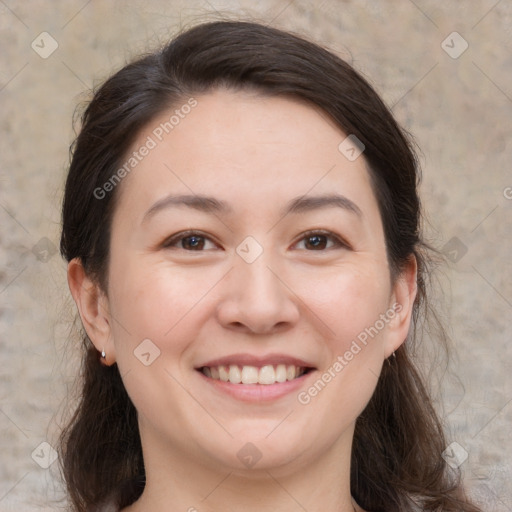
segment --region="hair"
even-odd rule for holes
[[[396,279],[414,255],[418,264],[417,282],[418,291],[414,306],[412,326],[406,341],[384,364],[374,394],[356,422],[351,459],[351,493],[359,505],[372,512],[402,512],[414,510],[479,512],[465,496],[459,472],[451,471],[441,454],[447,446],[444,431],[423,378],[413,361],[413,349],[421,338],[419,331],[429,317],[440,324],[426,294],[433,260],[432,250],[421,237],[422,216],[418,191],[420,169],[411,138],[402,130],[370,84],[352,66],[328,50],[300,36],[257,23],[241,21],[219,21],[200,24],[176,36],[166,46],[123,67],[100,86],[82,114],[80,132],[70,148],[71,161],[64,193],[60,250],[67,262],[78,257],[87,273],[106,291],[112,216],[122,187],[117,187],[100,200],[94,194],[120,169],[136,137],[156,116],[185,102],[192,97],[223,87],[234,90],[252,90],[268,96],[284,96],[304,101],[326,113],[345,134],[353,134],[365,145],[364,155],[383,223],[391,280]],[[144,490],[145,470],[135,408],[124,387],[117,365],[105,366],[86,333],[82,332],[83,368],[78,382],[81,394],[74,415],[61,434],[59,447],[62,470],[73,511],[94,510],[115,491],[119,508],[133,503]],[[439,339],[446,345],[447,336],[441,326]]]

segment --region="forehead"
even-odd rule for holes
[[[169,193],[215,195],[241,208],[281,206],[293,197],[310,193],[329,193],[337,190],[352,195],[363,203],[362,207],[371,207],[374,202],[364,156],[350,162],[339,149],[340,144],[347,136],[322,110],[291,97],[264,96],[256,92],[219,89],[193,98],[193,103],[186,97],[182,104],[162,113],[142,130],[128,155],[137,159],[136,166],[123,180],[120,206],[129,201],[133,208],[147,207]]]

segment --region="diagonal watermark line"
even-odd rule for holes
[[[163,335],[167,336],[174,328],[178,324],[193,310],[204,298],[207,294],[211,292],[211,291],[234,267],[231,267],[215,284],[211,286],[211,288],[204,293],[193,306],[189,308],[189,310],[185,312],[181,318]]]
[[[26,266],[12,279],[7,284],[1,291],[0,289],[0,294],[1,294],[17,279],[28,267]]]
[[[472,61],[473,65],[493,84],[510,102],[512,102],[512,98],[508,96],[506,92],[497,85],[497,83],[490,78],[474,61]]]
[[[30,28],[12,9],[10,9],[8,5],[7,6],[3,0],[0,0],[0,1],[11,13],[14,16],[28,29]]]
[[[485,424],[476,434],[472,436],[472,440],[473,439],[481,433],[500,413],[511,401],[512,403],[512,399],[510,399],[488,420]]]
[[[28,472],[23,476],[0,498],[0,501],[2,501],[17,485],[30,473]]]
[[[164,369],[167,374],[190,396],[215,422],[233,439],[233,435],[214,417],[196,398],[166,369]]]
[[[219,17],[224,18],[225,16],[213,6],[209,0],[205,0],[206,2],[209,6]],[[180,17],[181,15],[181,8],[180,10]],[[180,20],[181,22],[181,19]]]
[[[492,209],[491,212],[488,213],[487,216],[482,219],[470,232],[473,233],[488,217],[497,209],[499,205],[496,205],[495,208]]]
[[[437,28],[439,29],[438,25],[434,22],[432,18],[425,13],[413,0],[409,0],[425,17]]]
[[[511,303],[494,287],[490,281],[485,278],[477,268],[473,265],[472,266],[472,267],[480,276],[496,293],[511,307],[512,307],[512,303]]]
[[[498,0],[480,19],[470,28],[474,29],[484,18],[486,18],[489,13],[502,1],[500,0]]]
[[[378,381],[380,377],[380,375],[376,374],[373,370],[372,368],[368,367],[369,372],[373,374],[376,378]]]
[[[17,72],[1,87],[0,88],[0,92],[11,82],[23,71],[28,64],[28,62],[23,65],[21,69]]]
[[[494,493],[493,493],[495,497],[502,505],[506,507],[506,509],[510,512],[512,512],[512,509],[498,496]]]
[[[11,212],[1,204],[0,203],[0,207],[17,223],[27,234],[31,234],[30,233],[16,218]]]
[[[391,110],[400,102],[411,92],[428,76],[439,63],[440,62],[436,62],[412,87],[408,90],[391,106]]]
[[[288,9],[288,7],[296,0],[290,0],[287,5],[278,12],[268,23],[268,25],[270,25],[280,16],[281,16],[284,11]]]
[[[18,430],[28,439],[28,435],[9,417],[1,408],[0,411]]]
[[[193,195],[197,197],[197,193],[192,190],[191,187],[184,182],[168,165],[164,163],[164,166],[181,182],[184,186],[188,188]],[[212,210],[208,210],[231,232],[232,232],[232,229]]]
[[[294,294],[294,295],[316,318],[322,322],[327,329],[334,335],[336,335],[336,334],[318,315],[307,306],[304,302],[286,283],[267,265],[267,267],[276,277],[290,292]]]
[[[87,89],[90,89],[90,86],[83,81],[65,62],[61,60],[62,64],[81,82]]]
[[[216,489],[220,487],[220,485],[234,472],[230,472],[211,490],[204,498],[203,497],[201,501],[205,501]]]
[[[283,423],[294,411],[295,410],[291,410],[273,429],[264,437],[267,438]]]
[[[329,170],[314,183],[306,193],[301,196],[301,199],[305,197],[313,188],[317,186],[319,182],[323,180],[336,166],[336,164],[334,164]],[[289,214],[287,213],[279,219],[267,230],[267,234]]]
[[[266,472],[286,493],[300,508],[306,512],[307,512],[307,510],[290,492],[273,476],[267,469]]]
[[[62,29],[63,29],[77,16],[82,12],[82,10],[93,0],[88,0],[79,11],[70,18],[61,28]]]
[[[131,372],[131,368],[129,369],[123,374],[122,375],[120,374],[121,379],[123,379],[124,380],[127,375]]]

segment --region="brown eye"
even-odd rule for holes
[[[181,238],[181,248],[185,249],[198,250],[202,250],[204,247],[205,243],[205,239],[204,237],[196,236],[189,236],[187,237]]]
[[[305,238],[306,242],[306,247],[315,250],[321,249],[325,249],[328,241],[328,237],[324,235],[313,235]]]
[[[329,232],[310,232],[305,235],[296,245],[303,243],[303,248],[309,251],[322,251],[335,248],[348,248],[347,244],[343,242],[340,238],[333,233]]]
[[[184,232],[173,235],[163,245],[164,248],[173,249],[181,249],[187,251],[195,251],[200,252],[209,249],[208,244],[209,242],[212,246],[216,246],[208,237],[196,232]]]

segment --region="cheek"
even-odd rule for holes
[[[204,315],[204,310],[208,303],[204,298],[209,295],[223,274],[219,271],[203,272],[191,269],[186,270],[173,267],[164,262],[157,262],[150,265],[134,258],[132,262],[126,261],[121,264],[111,272],[111,299],[116,345],[121,341],[121,353],[127,350],[126,341],[132,351],[143,339],[151,339],[161,351],[181,352],[194,337],[195,330],[199,327],[198,322],[193,320],[199,315]]]
[[[301,409],[306,413],[311,410],[316,411],[308,422],[311,430],[320,429],[325,433],[324,443],[333,442],[342,427],[357,418],[370,399],[375,389],[383,362],[381,337],[385,335],[385,324],[380,318],[387,311],[390,291],[390,286],[387,274],[380,270],[381,266],[368,266],[363,269],[347,268],[325,280],[319,280],[310,289],[311,304],[319,318],[329,327],[329,335],[325,337],[324,342],[328,348],[328,356],[318,374],[317,380],[299,394],[298,399]]]
[[[385,313],[388,304],[390,291],[389,279],[386,273],[381,270],[379,266],[347,266],[341,270],[335,271],[328,275],[315,279],[314,283],[309,285],[304,296],[308,297],[307,305],[313,309],[328,329],[328,337],[335,345],[338,350],[344,350],[361,332],[375,324],[381,314]]]
[[[179,432],[183,429],[184,409],[190,406],[190,400],[177,382],[185,382],[184,377],[189,369],[189,351],[199,334],[205,317],[212,314],[208,300],[212,295],[208,292],[222,276],[222,273],[178,270],[160,262],[150,265],[134,258],[131,262],[127,260],[111,271],[110,280],[113,327],[113,336],[116,352],[116,358],[127,392],[140,414],[150,422],[154,422],[155,408],[173,410],[173,416],[166,416],[166,430]],[[149,354],[144,361],[144,354]]]

